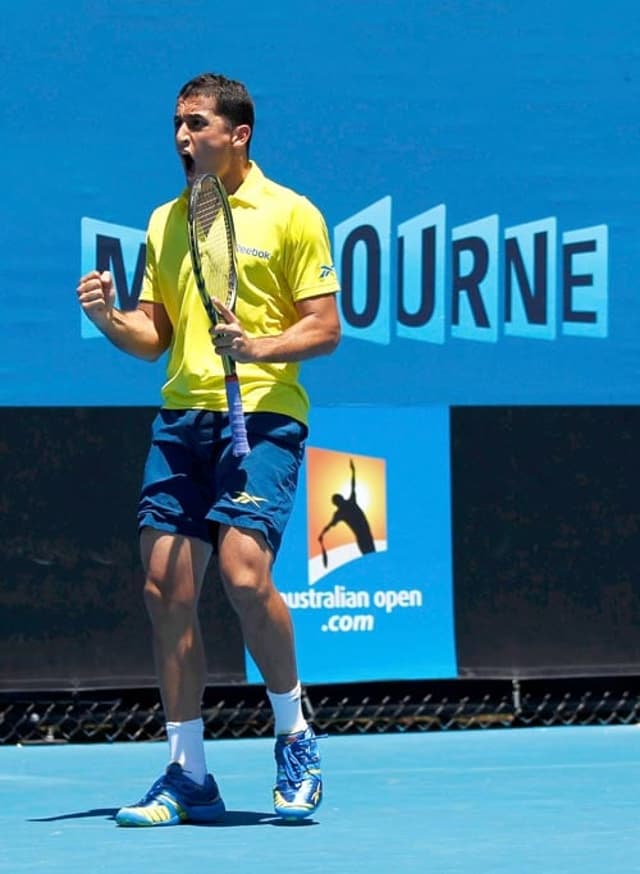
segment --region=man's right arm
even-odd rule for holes
[[[146,302],[139,303],[136,310],[122,311],[115,307],[115,290],[111,274],[107,271],[101,273],[92,270],[81,278],[77,290],[78,300],[85,314],[108,339],[118,348],[136,357],[149,361],[154,361],[161,356],[168,347],[172,338],[172,326],[165,309],[161,304]]]

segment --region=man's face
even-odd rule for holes
[[[174,119],[175,143],[185,171],[187,182],[190,186],[196,177],[203,173],[213,173],[223,178],[231,163],[234,153],[232,145],[234,129],[229,120],[215,113],[216,103],[215,98],[203,95],[194,95],[178,102]]]

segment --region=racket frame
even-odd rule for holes
[[[197,229],[197,208],[200,191],[205,184],[212,184],[220,201],[222,217],[226,233],[229,259],[229,280],[225,304],[231,311],[235,310],[238,280],[235,231],[231,209],[226,192],[220,179],[216,175],[207,173],[195,178],[190,191],[187,225],[190,257],[195,281],[199,296],[213,326],[224,317],[216,308],[207,288],[202,266]],[[221,358],[225,377],[225,386],[232,437],[232,450],[235,457],[242,457],[250,453],[235,362],[230,356],[222,354]]]

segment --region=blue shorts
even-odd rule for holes
[[[227,413],[202,410],[177,410],[161,409],[152,424],[152,442],[146,462],[138,510],[138,528],[148,527],[197,538],[211,543],[217,550],[217,529],[220,524],[260,531],[275,558],[292,509],[307,432],[306,426],[284,415],[268,413],[252,413],[245,417],[251,452],[240,460],[232,455]]]

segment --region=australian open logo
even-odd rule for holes
[[[386,475],[385,459],[309,447],[307,451],[307,514],[308,536],[308,578],[311,585],[338,568],[365,555],[387,551]]]

